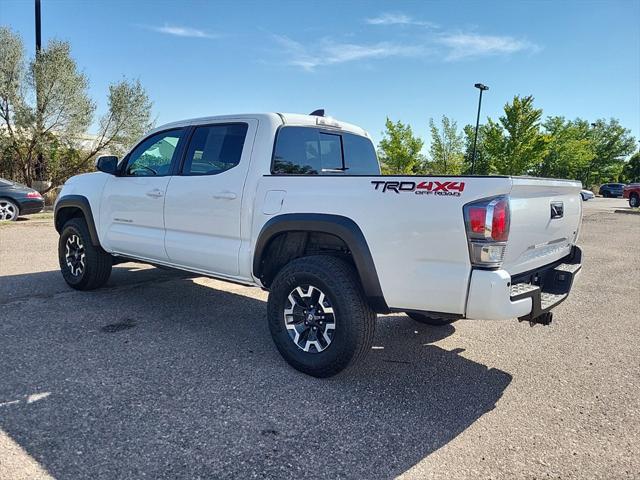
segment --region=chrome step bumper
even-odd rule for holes
[[[570,255],[564,258],[559,262],[538,269],[513,276],[510,291],[510,298],[512,302],[526,298],[532,298],[532,308],[529,314],[518,319],[533,323],[550,324],[552,319],[551,310],[566,299],[573,285],[574,280],[581,270],[582,252],[579,247],[574,246]]]

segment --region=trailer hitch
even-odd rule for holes
[[[551,324],[553,319],[553,312],[546,312],[532,319],[520,318],[519,319],[520,322],[524,321],[528,321],[531,327],[535,326],[537,324],[543,325],[547,326]]]

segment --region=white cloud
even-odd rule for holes
[[[336,42],[330,39],[325,39],[319,42],[318,45],[310,48],[283,35],[273,35],[274,39],[283,47],[284,53],[288,58],[287,63],[311,72],[320,66],[337,64],[366,59],[377,59],[395,56],[417,56],[425,52],[420,46],[405,45],[389,42],[381,42],[370,44],[342,43]]]
[[[508,36],[497,36],[463,33],[450,33],[440,37],[438,42],[449,48],[446,58],[448,60],[458,60],[472,57],[494,55],[505,55],[523,51],[536,52],[540,50],[540,47],[528,41],[518,39]]]
[[[376,60],[394,57],[428,57],[449,61],[457,61],[487,56],[508,55],[519,53],[536,53],[541,50],[539,46],[527,40],[510,36],[490,35],[451,30],[447,32],[433,33],[416,37],[416,41],[412,43],[389,40],[369,43],[361,43],[354,41],[337,41],[329,36],[307,44],[304,44],[284,35],[271,35],[281,48],[279,53],[285,57],[284,63],[301,68],[307,71],[313,71],[320,67],[364,60]],[[385,14],[367,21],[373,24],[407,24],[415,21],[404,14]]]
[[[438,28],[437,24],[430,22],[417,20],[408,15],[401,13],[383,13],[375,17],[365,19],[365,23],[372,25],[413,25],[434,28]]]
[[[165,24],[164,26],[147,26],[148,29],[161,33],[176,36],[182,37],[201,38],[206,38],[210,39],[219,37],[219,35],[195,28]]]

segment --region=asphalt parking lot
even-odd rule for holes
[[[266,323],[265,292],[132,263],[116,266],[107,288],[85,294],[68,289],[57,269],[56,234],[50,220],[31,220],[0,226],[0,479],[233,478],[516,478],[609,479],[640,478],[640,310],[639,261],[640,216],[612,212],[626,203],[620,199],[596,199],[586,202],[581,241],[585,256],[583,271],[569,299],[556,309],[551,327],[533,327],[521,322],[460,321],[446,328],[425,327],[402,315],[380,316],[374,348],[360,368],[327,380],[312,379],[289,368],[273,347]]]

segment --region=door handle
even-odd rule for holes
[[[222,192],[218,192],[213,194],[213,198],[216,199],[223,199],[232,200],[237,198],[237,194],[233,192],[228,191],[224,191]]]
[[[147,192],[146,195],[153,198],[159,198],[163,196],[165,194],[159,189],[154,189],[152,190]]]

